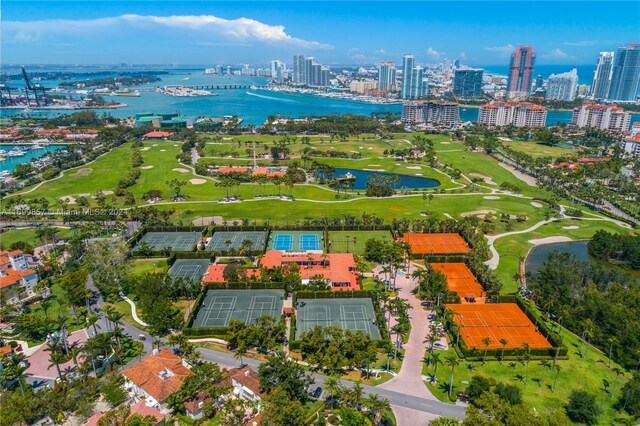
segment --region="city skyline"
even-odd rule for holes
[[[458,2],[454,5],[438,3],[411,3],[410,11],[395,2],[394,7],[380,8],[381,2],[325,3],[254,3],[250,2],[206,4],[195,2],[126,3],[120,2],[3,2],[3,63],[85,64],[136,63],[142,64],[163,63],[195,64],[215,62],[265,64],[274,59],[288,60],[297,53],[316,57],[319,62],[330,65],[371,64],[388,61],[398,64],[405,53],[414,53],[418,65],[458,59],[472,66],[501,65],[507,63],[516,45],[533,45],[537,54],[536,65],[571,65],[595,64],[600,51],[613,51],[637,38],[637,23],[633,9],[640,12],[639,3],[620,3],[629,13],[615,13],[616,31],[612,33],[608,17],[614,18],[614,9],[593,11],[578,2],[554,3],[555,14],[535,14],[526,22],[510,18],[531,10],[532,3]],[[330,11],[338,5],[343,12],[337,16]]]

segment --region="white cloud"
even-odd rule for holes
[[[379,54],[384,54],[386,53],[384,49],[381,48],[381,49],[376,50],[376,53]]]
[[[64,35],[83,35],[107,29],[111,30],[119,26],[131,26],[142,28],[164,27],[184,31],[196,31],[208,34],[216,34],[243,41],[255,41],[268,43],[292,45],[310,49],[328,49],[333,47],[316,41],[310,41],[294,37],[286,32],[283,25],[270,25],[249,18],[227,19],[221,18],[211,15],[184,15],[162,16],[127,14],[122,16],[83,20],[52,20],[30,21],[4,21],[2,32],[7,33],[14,42],[32,42],[40,40],[41,35],[53,34]]]
[[[569,55],[558,48],[554,48],[556,49],[553,49],[550,56],[556,58],[565,58],[569,57]]]
[[[442,54],[431,47],[429,47],[426,52],[427,55],[433,58],[437,58]]]
[[[567,42],[563,42],[563,45],[570,46],[582,47],[587,46],[595,46],[600,45],[611,44],[615,43],[615,42],[608,40],[580,40],[582,41]]]
[[[505,56],[510,54],[514,51],[515,47],[511,44],[508,44],[505,46],[485,47],[485,50],[488,51],[493,52],[497,52]]]

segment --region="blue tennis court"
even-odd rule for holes
[[[278,250],[284,252],[292,252],[296,253],[305,252],[323,252],[324,248],[324,233],[321,231],[308,230],[302,231],[290,231],[272,231],[270,235],[268,246],[268,250]]]
[[[319,239],[317,235],[313,234],[300,234],[300,250],[304,251],[311,250],[319,250]]]
[[[291,251],[293,244],[293,236],[290,234],[279,234],[274,236],[273,247],[275,250],[286,251]]]

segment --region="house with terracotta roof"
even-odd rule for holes
[[[238,266],[234,264],[213,264],[208,267],[207,271],[202,280],[203,283],[223,283],[229,281],[224,277],[225,271]],[[244,278],[249,279],[258,279],[262,276],[262,271],[258,268],[248,268],[246,269],[236,269],[239,275]]]
[[[24,298],[28,298],[35,295],[34,288],[38,281],[38,276],[35,269],[38,265],[37,259],[33,255],[24,253],[20,250],[12,251],[0,251],[0,291],[5,292],[9,295],[8,299],[10,303],[14,303]]]
[[[360,288],[358,280],[357,265],[353,256],[351,253],[337,253],[323,254],[309,253],[305,254],[295,253],[287,253],[277,250],[268,250],[261,260],[260,265],[269,269],[277,267],[283,267],[295,262],[300,268],[299,273],[303,284],[307,284],[314,278],[319,276],[324,278],[334,291],[349,290],[359,290]]]
[[[81,130],[67,133],[65,136],[65,139],[74,141],[77,140],[92,140],[96,139],[99,135],[99,131],[94,129],[84,129],[86,130]]]
[[[165,139],[173,135],[173,133],[172,132],[160,131],[152,131],[147,133],[142,136],[143,139]]]
[[[166,348],[147,357],[130,367],[121,372],[125,377],[125,388],[131,392],[140,400],[144,400],[147,405],[160,409],[166,408],[166,401],[171,394],[179,390],[184,379],[192,373],[187,364],[180,358]]]
[[[140,401],[132,405],[131,404],[129,418],[137,414],[142,417],[148,416],[152,416],[156,419],[156,423],[154,423],[154,426],[163,425],[165,421],[163,414],[157,409],[153,407],[148,405],[144,401]],[[106,412],[99,412],[88,418],[84,425],[85,426],[97,426],[100,419],[105,416]]]
[[[232,394],[238,397],[246,400],[259,401],[264,396],[264,392],[260,386],[260,379],[258,373],[248,367],[242,368],[235,368],[228,371],[228,372],[233,388]]]

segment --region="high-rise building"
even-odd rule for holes
[[[297,84],[302,85],[306,83],[305,63],[305,59],[304,55],[293,55],[293,67],[292,80],[293,84]]]
[[[611,83],[607,99],[615,101],[627,102],[636,100],[640,83],[640,43],[633,43],[624,47],[620,47],[615,55]]]
[[[279,60],[272,60],[271,63],[271,76],[274,81],[279,84],[283,83],[286,70],[286,64]]]
[[[553,74],[548,78],[545,100],[572,101],[575,99],[577,88],[578,77],[576,68],[571,70],[571,71],[559,74]]]
[[[415,59],[413,55],[405,54],[403,58],[403,69],[401,93],[401,99],[417,99],[425,96],[426,92],[424,78],[423,70],[421,67],[415,66]]]
[[[489,126],[501,126],[512,125],[518,127],[544,127],[545,125],[547,111],[544,107],[528,102],[491,102],[481,106],[479,112],[478,124]]]
[[[456,97],[462,99],[470,99],[482,97],[483,69],[456,69],[454,73],[453,92]]]
[[[588,127],[606,130],[623,132],[629,129],[631,118],[631,112],[626,112],[615,104],[604,105],[596,104],[589,102],[585,102],[580,107],[574,108],[572,118],[570,124],[581,128]]]
[[[391,62],[382,62],[379,67],[378,85],[379,90],[384,91],[390,92],[395,91],[396,87],[396,73],[395,64]]]
[[[454,102],[436,101],[411,101],[403,103],[401,115],[402,122],[406,124],[429,124],[454,128],[458,126],[459,122],[459,108],[458,104]]]
[[[531,92],[533,71],[535,63],[535,53],[532,46],[518,46],[515,51],[511,56],[509,72],[506,90],[508,98],[526,98]]]
[[[591,98],[599,100],[600,99],[606,99],[610,88],[613,69],[614,52],[600,52],[597,65],[593,77],[590,93]]]
[[[353,92],[361,94],[366,94],[369,92],[378,88],[378,83],[372,80],[368,80],[358,81],[355,80],[350,82],[349,89],[352,93]]]

